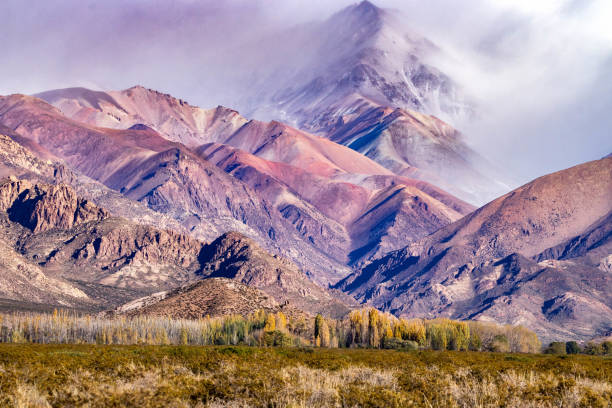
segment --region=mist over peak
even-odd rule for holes
[[[387,0],[356,3],[352,0],[299,2],[295,0],[258,0],[147,2],[50,1],[28,8],[18,1],[10,0],[1,3],[0,12],[6,16],[0,38],[5,56],[0,84],[0,94],[31,93],[76,86],[99,90],[125,89],[136,83],[171,94],[202,107],[227,106],[268,119],[263,112],[250,111],[243,92],[276,76],[290,86],[293,77],[309,75],[313,60],[321,70],[326,66],[325,55],[311,52],[298,45],[309,40],[308,31],[330,19],[351,17],[356,21],[329,33],[332,44],[344,31],[351,34],[330,53],[343,54],[353,47],[366,48],[398,27],[410,34],[413,44],[442,50],[443,58],[430,56],[424,61],[450,77],[477,108],[477,119],[452,122],[468,137],[468,143],[524,180],[600,156],[612,149],[605,112],[612,109],[610,66],[612,33],[607,23],[612,17],[610,2],[597,0],[576,6],[572,1],[512,2],[504,0],[496,4],[479,0],[471,7],[459,7],[447,0],[435,0],[430,2]],[[295,76],[278,75],[279,70],[291,70]],[[397,48],[392,39],[383,53]],[[258,93],[248,99],[257,100]]]

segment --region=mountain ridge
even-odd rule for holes
[[[436,317],[445,316],[466,319],[488,319],[511,324],[524,324],[535,329],[543,339],[563,339],[588,338],[589,333],[608,331],[612,321],[604,317],[612,304],[605,288],[611,288],[612,279],[608,271],[610,213],[612,209],[612,158],[587,163],[541,177],[499,198],[460,220],[400,250],[392,252],[372,262],[335,285],[356,298],[400,315]],[[563,257],[567,249],[578,248],[571,258]],[[571,245],[590,239],[598,245]],[[591,318],[589,325],[579,317],[581,313]],[[557,305],[552,313],[549,305]],[[588,196],[589,206],[583,204]]]

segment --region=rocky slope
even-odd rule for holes
[[[231,232],[221,236],[210,244],[204,247],[199,257],[199,261],[202,266],[201,273],[204,277],[215,278],[229,278],[250,286],[257,288],[268,294],[280,304],[287,304],[301,310],[337,317],[346,315],[350,309],[346,305],[356,305],[352,299],[341,293],[330,293],[308,279],[292,262],[277,256],[272,255],[265,251],[252,240],[238,233]]]
[[[65,185],[34,184],[28,180],[4,179],[0,186],[0,213],[2,236],[3,266],[10,274],[0,282],[0,294],[6,298],[23,301],[28,300],[38,303],[64,304],[87,309],[111,308],[150,293],[173,289],[208,277],[226,277],[264,291],[273,299],[307,311],[344,315],[348,310],[346,304],[336,299],[326,290],[312,282],[291,262],[267,253],[251,240],[238,233],[227,233],[209,245],[184,234],[129,222],[124,219],[112,217],[107,211],[78,196],[73,189]],[[28,287],[24,276],[34,279],[32,287]],[[350,305],[349,297],[338,295],[340,299],[344,298]],[[40,293],[44,289],[47,295]]]
[[[272,206],[246,185],[195,154],[182,145],[165,139],[152,129],[139,127],[125,130],[115,130],[93,127],[68,119],[57,110],[40,99],[18,95],[0,98],[0,122],[31,142],[43,147],[83,174],[101,182],[129,198],[146,204],[149,208],[175,218],[197,238],[211,239],[228,230],[237,230],[257,238],[266,248],[290,257],[321,282],[333,281],[346,274],[348,269],[304,240]]]
[[[323,129],[330,139],[358,151],[397,174],[427,181],[473,204],[481,205],[505,193],[510,190],[508,177],[468,146],[465,137],[450,125],[432,116],[402,109],[392,109],[375,106],[363,101],[340,116],[332,116],[331,123]]]
[[[0,239],[0,299],[5,309],[9,305],[15,305],[20,304],[20,310],[23,305],[50,305],[66,307],[78,307],[84,304],[90,304],[90,300],[86,293],[68,282],[48,276],[38,265],[23,256],[15,250],[12,243],[3,235]],[[0,222],[3,228],[8,220],[0,213]]]
[[[117,314],[130,316],[141,315],[159,316],[183,319],[196,319],[208,316],[214,317],[240,314],[239,315],[247,316],[259,310],[264,310],[268,312],[278,312],[283,308],[271,297],[258,289],[243,284],[232,279],[220,278],[210,278],[170,291],[157,293],[153,295],[135,300],[114,310],[112,314]]]
[[[301,233],[317,246],[341,261],[355,263],[400,247],[404,244],[424,236],[470,212],[473,208],[431,185],[411,179],[389,175],[361,175],[345,172],[338,172],[336,177],[327,177],[315,174],[290,164],[269,161],[225,145],[211,144],[200,147],[196,152],[246,183],[276,206],[283,216],[291,221]]]
[[[182,100],[141,86],[136,86],[125,90],[105,92],[95,91],[84,88],[71,88],[48,91],[35,95],[60,109],[65,115],[79,122],[100,127],[120,129],[127,129],[133,126],[143,124],[151,127],[171,140],[191,147],[216,140],[221,135],[231,134],[248,122],[236,112],[220,106],[215,109],[206,110],[193,106]]]
[[[462,219],[407,247],[376,260],[337,285],[359,299],[401,315],[448,316],[456,318],[488,319],[515,324],[523,324],[536,330],[543,339],[587,338],[595,333],[604,332],[612,327],[611,310],[612,276],[608,270],[610,251],[610,213],[612,209],[612,159],[606,158],[542,177],[503,196]]]
[[[24,259],[46,276],[62,283],[59,287],[70,285],[77,287],[84,295],[81,303],[74,305],[84,308],[105,308],[122,303],[131,298],[163,288],[168,289],[195,279],[199,265],[197,258],[203,244],[193,238],[168,230],[162,230],[129,222],[124,219],[112,217],[107,211],[78,196],[73,189],[65,185],[34,184],[26,180],[13,179],[3,180],[0,186],[0,214],[3,220],[2,231],[4,242],[12,251],[5,259]]]
[[[40,95],[75,119],[83,119],[92,124],[101,125],[107,123],[106,117],[116,117],[118,105],[126,117],[111,124],[118,127],[143,119],[139,112],[159,112],[146,118],[146,123],[169,140],[179,141],[174,130],[168,127],[168,123],[181,123],[176,132],[188,126],[192,145],[209,140],[214,142],[191,148],[201,157],[212,162],[245,183],[275,206],[278,211],[295,226],[300,235],[337,261],[355,263],[403,246],[408,242],[424,236],[470,212],[473,208],[445,192],[425,183],[399,176],[351,149],[274,121],[269,123],[243,119],[234,111],[219,107],[213,110],[205,110],[191,106],[173,97],[139,87],[135,87],[128,90],[103,93],[79,89],[54,90]],[[408,194],[397,194],[388,187],[393,184],[403,184]],[[196,115],[204,119],[198,123],[178,119]],[[377,203],[378,218],[374,218],[365,214]],[[387,205],[385,194],[393,194],[393,204]],[[415,199],[424,202],[425,206],[415,207],[411,202]],[[386,219],[382,226],[378,225],[378,220]],[[83,115],[85,111],[96,115]]]

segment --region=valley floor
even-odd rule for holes
[[[612,358],[577,355],[563,356],[470,352],[400,351],[359,349],[296,349],[219,346],[127,346],[0,344],[0,406],[29,407],[62,407],[66,406],[113,407],[135,406],[142,407],[394,407],[484,407],[495,406],[518,407],[608,407],[612,405]]]

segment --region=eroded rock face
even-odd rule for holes
[[[60,300],[78,298],[75,302],[81,307],[90,309],[111,308],[142,295],[189,285],[204,278],[223,277],[262,291],[269,300],[261,299],[256,289],[244,289],[233,284],[221,286],[229,288],[234,300],[245,298],[255,305],[269,304],[272,308],[276,303],[289,301],[295,306],[310,312],[321,312],[331,315],[344,315],[349,309],[343,302],[335,299],[329,292],[311,281],[290,261],[267,253],[252,240],[237,232],[228,233],[208,245],[188,235],[130,222],[124,219],[109,216],[108,212],[79,197],[72,188],[64,185],[35,184],[27,180],[13,178],[0,182],[0,228],[7,250],[3,252],[11,262],[15,282],[20,282],[18,287],[11,287],[0,279],[0,294],[13,290],[16,300],[23,300],[27,293],[36,294],[36,299],[57,304]],[[34,288],[28,288],[22,276],[30,276]],[[50,296],[40,296],[40,287],[49,288]],[[232,308],[227,299],[220,310]],[[76,282],[76,289],[65,281]]]
[[[169,288],[194,278],[198,268],[197,257],[204,243],[186,235],[170,230],[161,230],[154,227],[136,224],[123,219],[110,217],[107,211],[78,196],[72,188],[62,185],[33,184],[29,181],[12,178],[0,184],[0,212],[6,212],[7,223],[3,225],[7,237],[11,237],[20,252],[28,258],[53,271],[61,277],[132,289],[154,290],[158,284],[161,288]],[[14,224],[25,227],[25,231],[19,229]]]
[[[110,216],[106,210],[102,209],[85,199],[79,198],[73,190],[65,185],[34,185],[30,182],[25,180],[18,180],[14,178],[0,185],[0,211],[6,211],[9,215],[10,219],[37,233],[55,228],[64,229],[69,229],[84,223],[94,221],[100,221]]]

